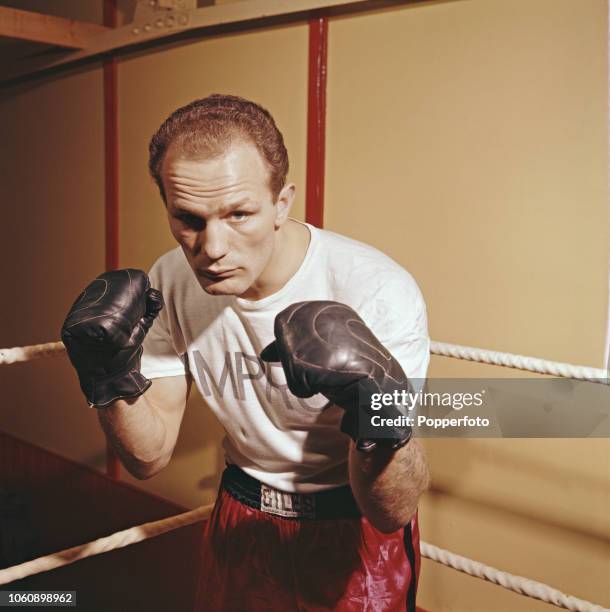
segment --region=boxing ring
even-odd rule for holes
[[[187,512],[156,521],[134,526],[93,541],[0,570],[0,585],[5,585],[30,576],[65,566],[83,559],[128,546],[195,523],[207,519],[211,513],[214,504],[208,504]],[[481,579],[523,596],[539,600],[574,612],[610,612],[610,609],[565,593],[548,585],[525,577],[512,574],[436,546],[421,540],[420,549],[423,557],[473,577]],[[589,367],[545,360],[532,357],[439,342],[431,342],[431,354],[559,377],[610,385],[607,371]],[[6,365],[65,354],[65,347],[60,341],[37,345],[0,349],[0,365]]]
[[[86,48],[47,63],[45,67],[56,68],[74,61],[99,57],[104,53],[112,53],[135,43],[147,43],[177,33],[218,27],[222,20],[215,15],[224,10],[222,23],[263,23],[275,15],[266,5],[262,19],[264,2],[251,2],[252,13],[237,15],[235,7],[230,6],[180,11],[171,23],[166,20],[160,25],[144,11],[151,11],[141,3],[141,20],[102,34]],[[213,505],[205,505],[190,511],[157,521],[140,524],[91,541],[0,570],[0,585],[5,585],[30,576],[62,567],[93,556],[132,545],[206,519],[210,514]],[[327,26],[326,19],[314,20],[310,35],[310,60],[318,69],[310,71],[310,79],[316,86],[310,89],[309,114],[307,220],[322,228],[324,161],[324,152],[325,76]],[[609,609],[526,577],[515,575],[422,541],[420,545],[422,556],[447,567],[504,588],[522,596],[533,598],[569,610],[588,612],[601,612]],[[537,358],[438,342],[431,342],[431,354],[570,379],[610,384],[608,370],[549,361]],[[112,170],[107,185],[108,196],[107,215],[113,231],[108,233],[106,268],[118,268],[118,169],[116,158],[118,131],[116,113],[116,59],[104,59],[105,86],[108,90],[109,107],[105,107],[108,124],[107,150],[108,164]],[[65,350],[61,341],[37,345],[0,349],[0,366],[61,355]],[[347,1],[335,0],[294,0],[290,3],[276,3],[275,13],[281,17],[289,11],[298,17],[305,9],[334,7],[338,10],[342,5],[375,4],[366,0]],[[22,72],[33,74],[43,68],[33,64]],[[606,355],[610,348],[610,327],[606,339]],[[116,26],[116,17],[106,24]]]

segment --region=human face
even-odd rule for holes
[[[276,234],[285,221],[292,201],[283,191],[277,202],[273,202],[269,186],[269,170],[255,146],[249,143],[233,143],[221,157],[203,160],[184,159],[170,147],[163,164],[161,175],[166,196],[166,205],[171,232],[182,248],[202,288],[211,295],[235,295],[251,299],[265,297],[265,274],[269,275],[273,257],[277,250]]]

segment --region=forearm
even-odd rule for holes
[[[165,448],[166,430],[163,421],[145,394],[132,400],[118,400],[106,408],[98,408],[98,418],[109,442],[128,471],[137,478],[141,479],[148,478],[164,467],[167,461],[167,453]]]
[[[362,512],[376,528],[387,533],[394,531],[407,524],[415,513],[420,496],[429,485],[429,472],[424,449],[419,440],[414,438],[408,444],[397,451],[379,448],[370,453],[357,452],[353,441],[350,445],[349,460],[349,471],[350,483],[357,502]]]

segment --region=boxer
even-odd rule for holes
[[[224,428],[225,469],[213,513],[204,528],[196,607],[200,610],[414,610],[420,562],[417,504],[430,479],[424,450],[407,425],[370,429],[370,393],[414,389],[423,384],[430,356],[424,300],[413,278],[397,263],[371,246],[290,218],[296,187],[287,181],[288,157],[282,136],[269,112],[256,103],[235,96],[213,95],[176,110],[163,123],[150,142],[149,168],[163,200],[170,230],[179,245],[159,258],[148,274],[134,269],[116,270],[97,276],[77,299],[63,324],[62,337],[88,404],[96,407],[102,428],[128,471],[138,478],[149,478],[164,468],[171,459],[193,382]],[[383,405],[383,416],[401,415],[404,407]]]

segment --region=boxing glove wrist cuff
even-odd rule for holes
[[[116,400],[134,398],[143,394],[151,386],[152,382],[140,373],[140,362],[143,349],[140,347],[125,370],[97,377],[79,376],[80,386],[90,406],[101,408],[109,406]]]
[[[378,448],[384,448],[394,450],[401,448],[409,442],[412,436],[412,429],[410,426],[398,427],[394,427],[384,430],[384,437],[376,437],[369,431],[363,431],[359,426],[359,417],[366,420],[370,415],[363,413],[359,415],[356,410],[347,410],[344,415],[341,422],[341,431],[349,435],[356,444],[356,449],[360,452],[366,453],[371,452]]]
[[[108,406],[119,399],[126,399],[138,397],[147,391],[152,382],[135,369],[128,372],[102,379],[90,379],[86,382],[80,381],[81,388],[90,406],[99,408],[103,408]]]
[[[371,439],[359,439],[355,440],[356,446],[356,450],[363,453],[370,453],[379,448],[389,449],[395,451],[406,445],[410,440],[412,436],[412,432],[409,432],[404,438],[400,439],[385,438]]]

